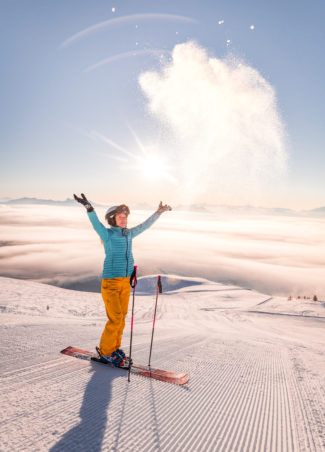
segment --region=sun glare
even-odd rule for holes
[[[155,179],[159,178],[160,179],[164,178],[167,173],[168,175],[168,169],[162,159],[155,155],[147,155],[139,157],[139,168],[147,177],[151,179]]]
[[[123,154],[129,156],[127,160],[124,156],[123,160],[118,156],[110,155],[110,157],[117,160],[125,161],[131,164],[123,167],[126,169],[132,170],[136,169],[149,179],[154,180],[160,180],[164,179],[174,184],[178,184],[178,180],[172,173],[172,168],[165,163],[164,158],[159,155],[159,152],[155,146],[151,147],[145,147],[139,138],[132,129],[130,129],[136,141],[138,147],[142,155],[137,154],[136,152],[132,152],[98,132],[93,130],[89,136],[94,139],[98,139]],[[135,166],[130,162],[137,162]]]

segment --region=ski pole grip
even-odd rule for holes
[[[161,277],[159,274],[158,279],[158,285],[159,293],[162,293],[162,288]]]
[[[136,287],[137,281],[137,266],[134,266],[134,269],[130,277],[130,284],[133,289]]]

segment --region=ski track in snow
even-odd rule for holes
[[[322,303],[308,306],[309,317],[303,317],[306,306],[261,294],[247,289],[228,286],[197,279],[200,284],[191,287],[187,280],[182,289],[159,295],[152,362],[153,366],[175,371],[186,371],[191,379],[183,388],[132,374],[130,384],[125,371],[61,355],[60,350],[70,345],[94,351],[105,322],[104,308],[99,294],[71,291],[28,281],[0,278],[2,288],[0,302],[3,308],[0,334],[2,419],[0,425],[0,452],[15,451],[96,451],[325,451],[325,414],[324,307]],[[155,294],[137,297],[134,330],[134,360],[147,364],[151,333]],[[128,351],[130,320],[128,316],[123,346]]]

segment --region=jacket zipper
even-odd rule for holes
[[[126,234],[125,238],[126,237],[127,246],[126,247],[126,276],[127,278],[128,264],[128,237]]]

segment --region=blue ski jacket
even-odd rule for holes
[[[118,277],[126,277],[131,276],[134,266],[134,261],[132,251],[132,239],[147,229],[161,216],[156,212],[141,224],[131,229],[111,226],[107,228],[100,222],[95,211],[94,210],[87,213],[93,227],[103,242],[106,256],[104,261],[104,265],[102,275],[102,279],[112,279]]]

